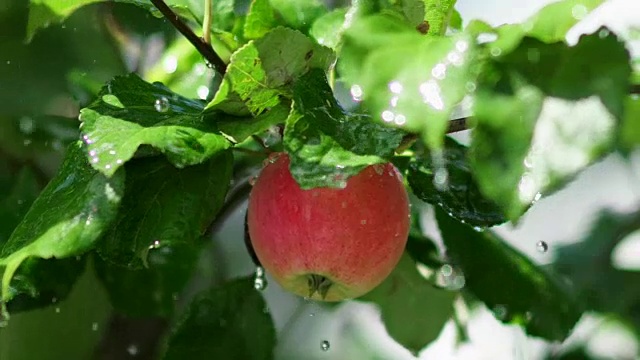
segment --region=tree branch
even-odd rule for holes
[[[182,35],[186,37],[203,56],[209,64],[210,63],[221,75],[225,74],[227,66],[225,63],[209,44],[208,44],[201,38],[196,35],[169,7],[163,0],[151,0],[151,3],[163,14]]]

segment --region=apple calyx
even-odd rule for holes
[[[309,274],[307,278],[309,289],[309,298],[312,298],[316,292],[321,296],[324,301],[328,292],[333,283],[331,280],[324,276],[316,274]]]

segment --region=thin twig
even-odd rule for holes
[[[211,43],[211,34],[212,12],[212,0],[204,0],[205,5],[203,23],[203,36],[204,42],[210,45]]]
[[[204,40],[196,35],[179,17],[179,16],[172,11],[163,0],[151,0],[151,2],[172,24],[182,35],[186,37],[188,41],[192,43],[197,50],[201,53],[208,63],[212,65],[220,74],[224,74],[226,71],[227,65],[213,49],[211,45],[207,44]]]

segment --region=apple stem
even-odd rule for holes
[[[321,275],[313,274],[309,275],[308,274],[309,297],[311,299],[316,292],[322,297],[323,301],[324,300],[330,288],[333,284],[331,280]]]

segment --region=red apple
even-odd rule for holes
[[[296,294],[317,300],[336,301],[358,297],[370,291],[384,280],[398,263],[406,244],[410,224],[408,197],[398,170],[391,164],[369,166],[347,180],[345,188],[319,188],[304,190],[294,180],[289,169],[289,157],[285,154],[278,154],[264,168],[255,183],[250,196],[248,212],[248,227],[252,245],[261,264],[283,288]]]

